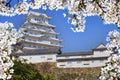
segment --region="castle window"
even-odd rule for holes
[[[29,47],[32,47],[30,44]]]
[[[67,64],[72,64],[72,62],[67,62]]]
[[[31,59],[32,59],[32,57],[28,58]]]
[[[77,61],[77,63],[81,63],[81,61]]]
[[[70,58],[70,56],[66,56],[65,58]]]
[[[41,46],[38,46],[38,48],[41,48]]]
[[[45,56],[41,56],[42,59],[46,57]]]
[[[33,46],[33,48],[36,48],[38,46]]]
[[[64,65],[59,65],[62,66],[66,66]]]
[[[82,64],[85,65],[89,65],[87,62],[86,64]]]
[[[94,60],[92,60],[92,63],[94,63]]]
[[[89,60],[85,60],[83,65],[89,65],[90,61]]]
[[[0,66],[2,64],[1,60],[0,62]]]
[[[47,60],[52,60],[54,58],[47,58]]]
[[[100,62],[103,62],[105,60],[100,60]]]
[[[30,40],[32,39],[28,38],[29,41],[32,41]]]

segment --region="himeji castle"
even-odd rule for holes
[[[23,48],[22,52],[18,51],[17,54],[21,55],[19,56],[26,59],[30,62],[32,63],[45,62],[55,62],[56,60],[56,56],[58,52],[59,54],[59,52],[62,47],[60,44],[60,42],[63,40],[59,40],[57,37],[58,34],[59,36],[59,33],[56,33],[54,30],[55,26],[52,25],[47,22],[52,18],[49,17],[45,14],[32,11],[29,11],[29,12],[27,16],[26,21],[21,27],[20,25],[20,29],[24,36],[23,39]]]
[[[23,49],[21,50],[19,50],[15,53],[21,58],[23,58],[28,60],[27,62],[33,63],[50,62],[56,63],[56,67],[61,68],[76,68],[93,67],[99,67],[104,66],[106,62],[108,57],[109,57],[111,53],[108,52],[106,46],[103,44],[102,43],[100,44],[96,47],[95,48],[88,51],[78,52],[67,52],[61,53],[61,51],[60,51],[63,46],[62,46],[59,44],[63,41],[57,38],[57,37],[59,34],[54,31],[55,26],[52,25],[47,22],[51,19],[51,18],[46,15],[42,13],[31,11],[30,10],[27,16],[26,21],[22,26],[21,24],[20,29],[23,35],[24,35],[22,41]]]

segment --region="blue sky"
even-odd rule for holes
[[[86,27],[84,32],[81,32],[75,33],[69,28],[73,25],[68,24],[67,22],[67,18],[65,18],[63,17],[63,13],[65,12],[64,10],[52,11],[48,10],[46,11],[39,9],[41,10],[34,10],[36,11],[46,13],[49,17],[53,17],[52,18],[49,22],[51,24],[56,26],[55,31],[61,34],[58,37],[64,41],[60,44],[64,46],[64,48],[62,48],[62,51],[65,52],[73,52],[89,50],[94,48],[100,44],[100,43],[104,43],[104,44],[108,43],[106,41],[106,37],[109,31],[117,29],[118,30],[116,26],[112,24],[110,25],[104,25],[104,24],[101,18],[98,16],[87,17],[86,20],[86,25],[85,23]],[[16,26],[14,27],[18,29],[20,25],[22,25],[24,23],[26,16],[27,15],[17,15],[13,17],[9,17],[1,16],[0,14],[0,22],[4,22],[6,21],[11,22]]]

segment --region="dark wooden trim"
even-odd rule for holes
[[[72,61],[79,61],[92,60],[107,60],[108,57],[92,57],[88,58],[81,58],[69,59],[57,59],[58,63],[59,62]]]

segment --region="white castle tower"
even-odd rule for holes
[[[28,59],[28,61],[33,63],[44,62],[52,62],[56,61],[56,57],[57,53],[59,53],[60,48],[62,48],[62,45],[61,47],[60,43],[62,40],[57,39],[58,32],[57,34],[53,29],[56,27],[54,26],[49,24],[48,22],[51,18],[44,14],[32,11],[30,11],[27,16],[26,20],[27,20],[20,28],[20,29],[23,33],[24,34],[23,45],[23,54],[20,53],[20,57],[27,59]]]

